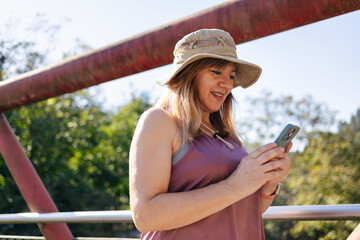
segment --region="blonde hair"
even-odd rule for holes
[[[176,120],[181,132],[182,138],[182,144],[192,141],[196,137],[202,135],[200,128],[200,124],[202,120],[202,107],[195,88],[195,79],[199,71],[207,67],[214,67],[221,68],[232,62],[214,58],[205,58],[196,61],[190,64],[180,72],[168,83],[169,89],[166,95],[159,100],[154,106],[157,107],[162,108],[172,113]],[[241,145],[238,135],[236,133],[232,109],[234,99],[231,92],[226,98],[220,110],[210,114],[210,122],[219,132],[222,137],[230,137]]]

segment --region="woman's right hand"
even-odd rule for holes
[[[243,158],[238,166],[234,172],[225,180],[234,190],[239,196],[250,195],[255,192],[260,188],[268,181],[277,177],[280,173],[276,169],[282,168],[284,164],[288,164],[286,162],[282,157],[285,151],[285,149],[281,147],[277,147],[276,143],[270,143],[258,148]]]

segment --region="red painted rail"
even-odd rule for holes
[[[230,32],[237,44],[245,42],[301,26],[360,9],[360,0],[303,0],[299,1],[289,0],[243,0],[241,1],[230,1],[153,30],[100,49],[64,61],[56,65],[33,71],[5,81],[0,82],[0,113],[49,98],[72,92],[95,85],[168,64],[172,62],[172,53],[175,43],[185,34],[201,28],[220,28]],[[6,120],[3,114],[0,114],[0,151],[31,211],[41,213],[58,211],[51,198]],[[65,224],[47,223],[39,226],[47,239],[72,239],[72,235]]]
[[[57,96],[144,71],[172,63],[172,53],[175,43],[184,35],[192,31],[202,28],[220,28],[230,32],[237,44],[249,41],[339,15],[360,9],[360,0],[303,0],[299,1],[289,0],[245,0],[241,1],[230,1],[153,30],[111,45],[65,61],[56,65],[30,72],[0,83],[0,112],[31,104],[48,98]]]
[[[31,212],[38,212],[42,213],[53,212],[58,212],[58,210],[37,173],[18,140],[3,114],[0,114],[0,152],[4,159],[6,164],[22,194]],[[39,228],[48,240],[68,240],[73,239],[73,236],[65,223],[47,223],[43,224],[39,224]]]

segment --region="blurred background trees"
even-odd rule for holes
[[[95,96],[86,91],[79,92],[45,100],[39,103],[9,111],[5,115],[34,166],[60,211],[103,210],[121,210],[128,209],[128,153],[132,136],[138,117],[149,105],[146,95],[142,96],[134,96],[129,103],[115,111],[105,111]],[[0,80],[4,80],[42,66],[48,64],[46,56],[48,49],[36,50],[36,43],[31,41],[17,41],[1,34],[0,49]],[[28,208],[6,166],[4,161],[0,155],[0,213],[6,213],[29,212]],[[70,228],[75,236],[112,236],[133,228],[132,224],[71,224]],[[36,224],[9,224],[0,226],[0,234],[41,235]],[[90,49],[79,41],[75,48],[64,54],[65,57]]]
[[[254,137],[245,135],[248,133],[256,136],[255,140],[247,144],[250,149],[273,140],[283,127],[289,122],[297,124],[301,127],[300,135],[294,140],[293,150],[290,154],[292,159],[292,169],[283,183],[282,191],[272,205],[315,205],[338,204],[354,204],[359,203],[360,195],[359,191],[360,187],[360,169],[359,165],[360,157],[359,151],[360,143],[360,108],[351,118],[350,122],[336,122],[336,113],[332,111],[323,103],[317,103],[310,95],[298,100],[290,96],[275,96],[267,91],[254,99],[249,99],[252,107],[250,111],[244,113],[245,122],[241,126],[247,131],[242,130],[246,139]],[[353,221],[300,221],[296,222],[265,222],[267,239],[346,239],[358,223]]]
[[[116,110],[106,110],[96,97],[87,91],[80,91],[74,94],[67,94],[61,97],[50,99],[25,107],[4,113],[60,211],[105,210],[129,209],[128,180],[128,160],[130,143],[139,116],[153,102],[144,95],[134,97],[125,105]],[[316,102],[312,96],[306,96],[301,99],[296,99],[291,96],[275,96],[265,90],[260,96],[246,99],[252,106],[238,118],[238,127],[249,151],[257,146],[274,140],[276,136],[285,125],[290,122],[301,126],[300,135],[296,138],[291,156],[293,161],[291,172],[284,182],[281,194],[276,199],[273,205],[349,204],[357,203],[360,198],[359,168],[360,152],[360,108],[351,118],[350,122],[337,122],[335,113],[325,104]],[[266,239],[345,239],[357,224],[353,221],[327,221],[297,222],[265,222]],[[18,41],[0,31],[0,81],[48,64],[47,57],[50,48],[38,50],[34,41]],[[27,207],[1,156],[0,157],[0,213],[28,212]],[[75,236],[120,236],[134,229],[133,224],[70,224],[69,227]],[[0,224],[0,234],[41,235],[36,225]],[[69,50],[64,56],[74,55],[90,48],[79,41],[74,49]],[[58,27],[50,27],[45,24],[38,24],[37,31],[47,32],[50,39]]]

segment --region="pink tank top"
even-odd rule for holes
[[[153,231],[141,234],[141,239],[148,240],[180,240],[194,239],[198,240],[202,239],[227,240],[257,240],[264,239],[264,234],[262,216],[260,208],[260,200],[258,191],[253,194],[237,202],[218,212],[190,225],[175,229],[163,231]],[[239,146],[236,142],[229,138],[225,139],[235,147],[234,151],[230,150],[227,146],[220,141],[207,135],[203,135],[192,142],[189,150],[172,168],[168,192],[182,192],[202,188],[211,184],[216,183],[225,179],[235,170],[242,158],[248,154],[245,149]]]

